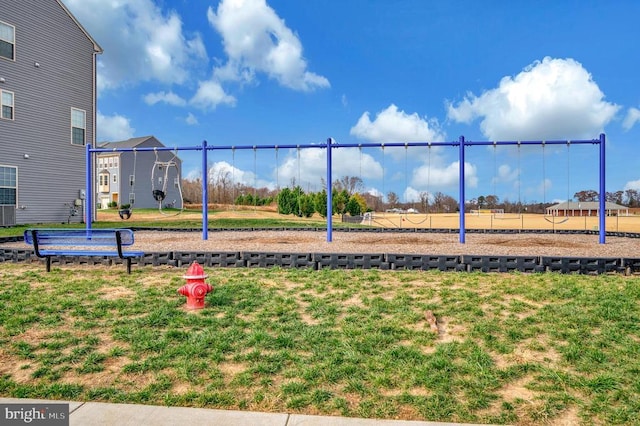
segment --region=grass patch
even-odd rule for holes
[[[184,271],[168,268],[138,268],[130,276],[116,268],[98,267],[54,268],[50,274],[42,273],[38,265],[4,264],[0,274],[0,396],[46,398],[213,407],[219,408],[455,422],[529,424],[552,423],[640,424],[640,282],[636,277],[606,276],[441,273],[433,272],[358,270],[210,269],[206,271],[215,289],[206,299],[206,309],[191,313],[183,308],[185,298],[176,294]],[[425,311],[432,310],[439,321],[439,333],[432,333],[425,318]]]
[[[247,228],[326,228],[327,224],[325,220],[318,219],[298,218],[294,216],[286,216],[270,217],[266,215],[262,218],[244,217],[240,214],[235,218],[217,216],[217,213],[223,213],[227,211],[210,210],[208,220],[210,228],[234,228],[238,229]],[[106,218],[92,224],[92,228],[127,228],[131,227],[138,228],[156,228],[160,225],[157,219],[137,219],[136,216],[159,215],[157,209],[137,209],[131,219],[124,221],[119,218],[117,210],[107,211],[101,211]],[[202,223],[201,210],[184,210],[179,216],[173,217],[161,224],[163,229],[202,229]],[[26,229],[35,228],[85,228],[85,223],[48,223],[42,224],[18,225],[11,227],[0,227],[0,237],[7,237],[22,236]],[[333,228],[362,227],[368,227],[364,225],[344,223],[335,220]]]

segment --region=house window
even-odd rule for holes
[[[17,167],[0,166],[0,205],[17,205]]]
[[[117,176],[115,173],[113,176],[113,182],[114,184],[117,183]]]
[[[1,107],[0,118],[12,120],[14,119],[14,96],[13,92],[6,91],[4,90],[0,90],[0,99]]]
[[[71,111],[71,143],[75,145],[85,145],[86,123],[86,112],[83,110],[72,108]]]
[[[109,173],[100,173],[99,176],[99,192],[100,192],[104,193],[109,192]]]
[[[15,58],[15,27],[0,21],[0,57],[3,57],[7,59],[14,60]]]

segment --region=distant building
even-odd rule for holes
[[[12,226],[18,224],[81,221],[85,198],[86,176],[86,143],[93,144],[95,140],[96,92],[96,55],[102,53],[102,49],[64,5],[60,0],[0,0],[0,226]]]
[[[552,216],[567,216],[571,217],[576,216],[598,216],[600,206],[599,202],[562,202],[546,208],[546,214]],[[629,215],[629,208],[610,202],[605,202],[605,216],[625,216]]]
[[[181,192],[181,178],[182,162],[173,151],[161,151],[119,152],[115,151],[96,154],[96,205],[102,209],[108,208],[110,203],[114,203],[120,206],[124,204],[130,204],[132,208],[158,208],[160,203],[164,207],[184,208]],[[164,147],[164,145],[153,136],[144,136],[123,141],[102,143],[97,147],[106,149],[129,148],[143,148]],[[158,201],[154,196],[153,191],[162,191],[165,199]]]

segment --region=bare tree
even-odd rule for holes
[[[593,190],[584,190],[574,193],[574,197],[577,201],[582,202],[593,202],[598,201],[599,195],[597,191]]]
[[[442,212],[446,213],[450,212],[454,212],[458,210],[458,202],[452,197],[448,195],[441,192],[437,192],[433,194],[434,199],[433,204],[437,212]]]
[[[421,207],[423,212],[428,212],[429,208],[429,194],[424,191],[419,193]]]
[[[194,180],[182,179],[181,186],[183,197],[185,203],[200,203],[202,200],[202,182],[200,178]]]
[[[219,203],[224,204],[228,204],[231,197],[226,191],[231,188],[231,174],[229,170],[225,169],[217,169],[213,175],[209,179],[212,189],[212,200]]]
[[[489,208],[493,208],[492,209],[497,207],[499,200],[498,196],[494,195],[487,195],[485,198],[486,203]]]
[[[625,191],[626,205],[630,207],[637,207],[640,203],[640,195],[638,191],[634,189],[627,189]]]
[[[363,180],[359,177],[349,176],[343,176],[343,177],[333,182],[333,189],[340,191],[345,190],[351,195],[362,192],[364,188]]]
[[[605,199],[607,202],[611,202],[622,205],[623,199],[624,191],[620,190],[619,191],[611,192],[606,192]]]
[[[397,194],[395,192],[391,191],[387,193],[387,201],[390,207],[393,208],[397,206],[399,202],[399,198]]]

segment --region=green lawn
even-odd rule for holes
[[[244,217],[234,218],[216,217],[216,211],[209,211],[209,228],[282,228],[286,227],[305,228],[326,228],[327,224],[325,220],[318,220],[300,219],[294,216],[281,216],[281,218],[250,218]],[[133,217],[129,220],[123,220],[117,219],[117,213],[114,209],[112,221],[103,220],[92,224],[93,228],[127,228],[131,227],[146,228],[154,228],[158,227],[176,229],[202,229],[202,219],[199,211],[185,211],[180,215],[168,221],[159,222],[158,220],[141,220]],[[0,237],[20,236],[27,228],[54,228],[58,227],[85,228],[85,223],[49,223],[45,224],[39,224],[21,225],[4,228],[0,227]],[[334,219],[333,228],[346,227],[362,227],[357,224],[342,223]],[[156,209],[137,209],[143,213],[157,213]]]
[[[1,396],[120,402],[382,418],[420,419],[438,421],[525,424],[640,424],[640,281],[637,277],[540,274],[483,274],[358,270],[206,269],[215,291],[207,296],[205,309],[191,313],[183,308],[186,299],[176,292],[184,283],[184,269],[136,267],[130,276],[121,268],[64,266],[47,274],[41,264],[3,264],[0,273],[0,392]],[[439,320],[439,333],[432,332],[424,316],[429,309]]]

